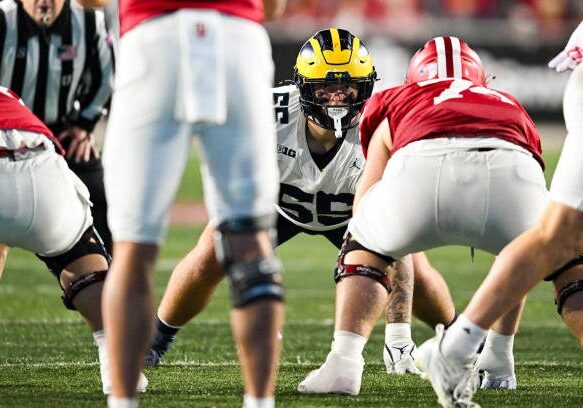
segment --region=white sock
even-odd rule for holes
[[[441,346],[441,350],[446,356],[451,357],[464,364],[472,362],[476,356],[479,346],[486,336],[487,331],[473,323],[462,314],[458,318],[446,331]]]
[[[351,332],[347,331],[340,331],[334,331],[334,340],[332,344],[332,351],[344,356],[348,356],[353,357],[362,356],[363,350],[367,342],[367,338]]]
[[[103,329],[101,330],[99,330],[92,333],[93,335],[94,341],[98,348],[100,348],[105,345],[106,341],[105,333]]]
[[[412,342],[411,331],[411,327],[409,323],[388,323],[385,327],[385,344],[392,346],[400,346],[404,344]]]
[[[112,396],[110,396],[109,395],[107,404],[108,408],[138,408],[138,399],[136,398],[120,398]]]
[[[244,395],[243,408],[275,408],[275,397],[267,397],[261,398],[253,397],[248,395]]]

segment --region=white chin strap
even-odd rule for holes
[[[335,135],[336,138],[342,138],[342,133],[343,135],[342,128],[341,119],[345,117],[349,113],[349,109],[345,107],[327,107],[327,113],[329,117],[333,119],[334,123]]]

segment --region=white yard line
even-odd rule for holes
[[[33,368],[62,368],[85,367],[95,367],[99,366],[99,362],[75,361],[56,361],[52,362],[44,362],[32,363],[26,362],[16,363],[0,362],[0,368],[16,368],[20,367]],[[188,360],[177,360],[173,361],[166,361],[159,367],[234,367],[239,365],[238,361],[232,360],[216,362],[210,361]],[[554,367],[577,368],[583,368],[583,362],[562,362],[538,360],[531,360],[533,361],[519,362],[515,363],[517,367],[545,367],[550,368]],[[280,366],[285,367],[309,367],[321,364],[321,360],[315,361],[307,360],[297,356],[297,362],[287,361],[281,362]],[[384,363],[379,361],[367,362],[367,367],[384,367]]]

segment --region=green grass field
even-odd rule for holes
[[[91,335],[77,314],[63,309],[55,280],[33,256],[15,249],[10,255],[0,288],[0,407],[105,407],[105,400],[100,390],[96,349],[91,344]],[[295,389],[307,372],[320,364],[328,352],[333,329],[333,290],[332,271],[336,250],[322,238],[305,236],[284,245],[278,250],[286,266],[287,308],[284,348],[277,389],[277,400],[281,407],[422,407],[437,406],[430,384],[414,376],[390,376],[384,373],[382,358],[383,325],[380,321],[365,350],[366,366],[362,390],[359,397],[326,396],[302,396]],[[151,385],[142,398],[142,407],[241,407],[242,385],[228,321],[228,297],[226,287],[222,285],[211,305],[201,316],[185,328],[161,367],[145,370]],[[530,295],[515,347],[519,390],[512,392],[480,391],[475,399],[485,407],[583,407],[583,367],[579,345],[563,326],[553,306],[551,284],[542,284]],[[429,257],[450,284],[458,310],[462,309],[490,266],[492,256],[478,252],[473,263],[468,248],[450,247],[429,251]],[[156,295],[160,297],[171,270],[178,260],[196,241],[200,229],[172,228],[158,266]],[[418,345],[431,335],[431,329],[415,321],[412,333]],[[179,195],[183,199],[197,198],[201,187],[184,187]],[[196,171],[189,171],[187,177],[198,186]],[[557,154],[547,155],[551,172]]]

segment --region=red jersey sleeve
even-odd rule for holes
[[[384,102],[382,98],[380,98],[381,93],[376,93],[369,98],[364,106],[360,120],[359,131],[361,146],[363,153],[366,159],[368,146],[373,135],[378,126],[386,118]]]

